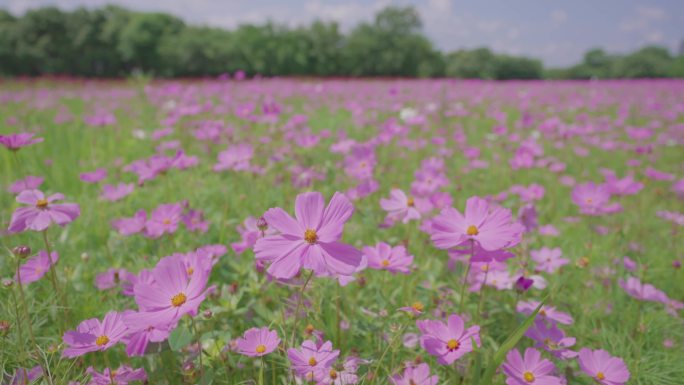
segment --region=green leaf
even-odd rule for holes
[[[538,306],[526,320],[509,336],[495,353],[493,356],[491,361],[483,375],[476,384],[492,384],[492,379],[497,368],[501,365],[509,351],[515,347],[526,331],[532,324],[541,308],[549,296],[548,293],[542,300]]]
[[[171,332],[168,341],[170,346],[173,351],[178,351],[187,346],[192,340],[192,335],[188,329],[184,326],[180,326]]]

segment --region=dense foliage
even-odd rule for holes
[[[282,76],[340,76],[447,77],[493,79],[538,79],[544,77],[571,78],[623,78],[684,76],[684,57],[675,58],[664,48],[648,47],[624,57],[607,54],[599,49],[588,52],[583,63],[568,69],[544,71],[542,63],[535,59],[496,54],[485,48],[447,53],[440,52],[421,32],[421,19],[413,7],[388,7],[378,13],[372,22],[359,24],[345,35],[335,22],[317,21],[307,26],[292,28],[270,22],[260,25],[243,25],[234,30],[188,25],[178,18],[169,14],[133,12],[113,5],[97,9],[81,8],[68,13],[52,6],[30,10],[19,18],[0,9],[0,76],[59,74],[94,77],[118,77],[140,72],[160,77],[185,77],[212,76],[244,70],[247,75]]]

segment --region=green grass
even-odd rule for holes
[[[61,259],[56,268],[62,287],[68,287],[69,318],[54,306],[56,298],[47,277],[26,287],[27,301],[40,352],[27,342],[25,320],[21,338],[15,320],[14,287],[0,289],[0,320],[10,321],[10,331],[0,337],[0,369],[12,374],[16,368],[48,364],[55,385],[83,379],[86,368],[125,365],[146,368],[151,384],[199,383],[198,374],[182,370],[189,357],[188,351],[171,351],[128,359],[122,345],[75,359],[60,359],[62,331],[74,329],[81,320],[102,316],[110,310],[136,309],[133,299],[111,291],[98,291],[93,284],[96,274],[114,266],[134,272],[153,267],[160,256],[189,251],[206,244],[238,242],[237,224],[276,205],[292,213],[298,189],[291,187],[289,167],[296,162],[322,170],[328,177],[309,188],[328,197],[355,185],[339,166],[343,156],[328,151],[339,130],[360,141],[376,137],[387,118],[399,116],[391,106],[466,103],[469,115],[444,117],[441,108],[429,115],[425,131],[413,127],[408,137],[428,140],[442,130],[454,155],[445,157],[454,207],[462,211],[467,197],[497,194],[515,184],[541,183],[547,191],[537,206],[541,224],[553,224],[562,232],[558,238],[529,234],[514,251],[519,257],[510,263],[512,267],[532,249],[558,246],[572,262],[555,275],[543,274],[550,285],[546,291],[531,290],[524,297],[537,300],[549,293],[548,303],[574,316],[575,323],[561,329],[578,340],[574,348],[602,348],[625,360],[632,374],[630,385],[680,384],[684,375],[684,332],[681,319],[667,314],[660,303],[639,303],[617,287],[617,279],[628,274],[615,260],[627,254],[641,265],[638,276],[678,300],[684,299],[683,271],[672,268],[672,260],[683,257],[684,243],[669,224],[655,215],[658,210],[684,210],[668,183],[643,179],[647,186],[637,195],[618,198],[626,210],[622,213],[570,223],[562,219],[580,214],[570,199],[571,188],[558,183],[558,175],[542,168],[511,170],[507,161],[516,147],[502,138],[489,142],[485,137],[495,123],[486,113],[493,104],[508,112],[509,132],[520,115],[515,89],[532,90],[531,112],[552,117],[545,94],[564,95],[583,101],[577,110],[559,102],[559,116],[569,124],[579,115],[616,117],[616,101],[590,110],[587,85],[572,83],[517,83],[447,84],[445,93],[435,92],[437,82],[403,82],[401,97],[388,101],[389,82],[328,83],[325,93],[310,92],[313,86],[289,81],[266,81],[225,86],[221,93],[213,92],[210,83],[182,83],[188,95],[220,105],[222,96],[229,97],[230,108],[225,112],[182,117],[170,139],[180,140],[187,154],[200,156],[200,165],[185,171],[173,170],[146,183],[120,202],[98,201],[99,186],[82,183],[77,175],[104,166],[110,174],[105,183],[135,182],[135,175],[121,171],[121,165],[152,155],[158,142],[134,138],[133,130],[150,132],[161,127],[162,113],[144,93],[143,84],[116,82],[89,85],[49,82],[0,84],[0,94],[32,93],[24,101],[0,103],[0,134],[31,129],[46,141],[20,150],[15,160],[10,151],[0,151],[0,221],[4,229],[17,204],[5,188],[24,175],[45,176],[42,191],[64,193],[67,202],[80,203],[82,216],[64,228],[50,227],[49,238]],[[385,216],[378,202],[395,186],[407,192],[422,159],[437,155],[432,143],[412,152],[393,142],[377,148],[379,190],[355,203],[356,212],[345,228],[344,241],[360,247],[381,241],[407,244],[417,266],[410,275],[392,275],[384,271],[364,270],[360,279],[342,288],[334,279],[313,279],[305,294],[311,305],[296,334],[300,343],[307,323],[324,332],[344,358],[353,354],[372,362],[360,368],[359,375],[376,371],[380,378],[360,377],[360,384],[386,383],[386,377],[399,371],[404,360],[424,360],[445,384],[459,383],[453,367],[441,366],[420,347],[402,347],[400,332],[418,333],[414,319],[396,309],[421,300],[430,319],[434,310],[449,314],[457,311],[463,266],[448,271],[446,251],[436,250],[415,222],[386,229],[377,228]],[[218,294],[205,301],[199,312],[210,309],[214,316],[197,318],[205,354],[206,380],[220,385],[256,382],[261,361],[222,350],[225,345],[251,327],[268,326],[288,341],[294,320],[282,318],[283,308],[299,287],[274,284],[255,271],[252,251],[237,256],[230,249],[213,270],[210,282],[218,286]],[[176,234],[156,240],[118,235],[109,224],[112,220],[183,199],[204,212],[212,226],[206,234],[190,233],[182,227]],[[240,120],[231,113],[233,105],[273,95],[286,110],[276,127],[281,127],[291,114],[304,113],[313,132],[329,129],[335,134],[312,149],[296,148],[279,164],[268,160],[285,142],[282,131],[270,131],[269,125]],[[203,119],[218,119],[235,128],[235,141],[251,141],[257,150],[253,163],[267,168],[264,175],[210,170],[225,143],[208,146],[189,135],[189,123]],[[546,153],[568,164],[566,172],[579,182],[600,180],[600,167],[615,169],[621,177],[627,170],[624,161],[637,156],[625,151],[608,152],[587,146],[574,136],[559,150],[548,140],[540,139]],[[494,352],[526,318],[514,311],[515,291],[497,291],[489,287],[481,321],[483,371]],[[40,233],[28,232],[0,237],[4,258],[0,258],[0,276],[12,277],[14,267],[9,248],[25,243],[35,251],[44,248]],[[466,160],[452,138],[458,126],[464,129],[470,146],[480,146],[491,167],[462,173]],[[667,105],[676,99],[672,90],[649,94],[642,84],[603,84],[601,95],[617,98],[636,91],[637,103],[652,94]],[[682,145],[656,147],[657,159],[644,164],[682,176]],[[281,350],[265,357],[265,383],[288,383],[286,354]],[[118,123],[102,129],[86,126],[81,118],[99,108],[115,112]],[[571,384],[590,384],[575,362],[553,360]],[[674,123],[635,108],[626,124],[641,127],[656,119],[667,127]],[[344,106],[350,100],[366,106],[367,125],[358,126]],[[61,105],[75,117],[71,122],[55,124],[52,119]],[[490,86],[495,90],[479,102],[458,87],[476,92]],[[479,297],[473,292],[466,299],[466,312],[474,315]],[[590,148],[590,156],[580,158],[572,152],[575,144]],[[612,229],[606,236],[594,233],[593,224]],[[510,197],[502,204],[517,211],[520,202]],[[191,326],[184,318],[174,339]],[[3,120],[15,116],[20,123],[8,126]],[[523,336],[517,347],[531,346],[531,341]],[[583,256],[591,261],[585,269],[577,263]],[[260,136],[270,136],[269,144],[257,144]],[[504,375],[495,375],[494,384],[504,384]],[[469,366],[473,353],[458,361]],[[632,251],[629,243],[638,243],[643,251]],[[665,339],[674,341],[672,349],[662,346]],[[130,91],[118,96],[108,90]],[[336,326],[346,320],[348,330]]]

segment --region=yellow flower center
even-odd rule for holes
[[[331,379],[337,379],[338,375],[337,371],[333,369],[331,369],[329,374]]]
[[[187,298],[185,294],[181,292],[181,293],[178,294],[172,297],[171,302],[173,306],[178,307],[179,307],[184,304],[187,300]]]
[[[188,267],[187,270],[186,269],[188,275],[192,275],[194,271],[195,270],[191,267]]]
[[[168,225],[171,223],[171,220],[167,218],[165,218],[162,222],[163,224]]]
[[[311,229],[306,229],[304,236],[305,241],[310,244],[314,244],[317,242],[318,238],[316,231],[317,230]]]
[[[455,340],[456,339],[452,339],[447,342],[447,348],[450,350],[454,350],[458,349],[460,345],[459,341]]]
[[[474,225],[471,225],[468,227],[466,232],[468,236],[475,236],[479,234],[479,232],[478,228]]]
[[[588,198],[584,201],[588,204],[589,204],[593,203],[593,199],[592,198]]]
[[[523,377],[526,382],[531,383],[535,381],[535,377],[533,373],[529,371],[527,371],[523,373]]]
[[[312,334],[315,329],[313,325],[309,324],[305,327],[305,333],[310,334]]]
[[[311,357],[308,362],[310,366],[316,366],[317,364],[317,362],[315,358],[313,357]]]
[[[96,338],[96,345],[101,346],[105,345],[110,341],[108,337],[106,335],[102,335]]]
[[[48,201],[45,199],[39,199],[36,203],[36,207],[40,209],[45,209],[48,205]]]
[[[481,271],[486,272],[488,272],[489,268],[489,264],[485,264],[480,267]]]
[[[262,344],[261,344],[257,346],[255,350],[257,354],[258,353],[264,353],[266,350],[266,346]]]
[[[390,264],[389,260],[385,259],[383,261],[382,259],[381,265],[384,267],[386,267],[390,265]]]
[[[418,312],[422,312],[424,309],[424,305],[420,302],[415,302],[412,304],[412,308]]]
[[[542,308],[539,312],[539,313],[541,316],[545,316],[547,315],[546,311]]]
[[[415,205],[415,201],[413,197],[408,197],[407,202],[407,206],[410,207],[414,207]]]
[[[417,383],[412,379],[409,380],[409,385],[417,385]]]
[[[596,379],[599,380],[604,380],[605,378],[605,377],[604,373],[599,371],[596,376]]]

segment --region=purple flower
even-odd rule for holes
[[[122,281],[129,281],[128,277],[133,275],[124,269],[111,268],[104,272],[96,275],[95,282],[95,286],[100,290],[105,290],[113,288],[119,286]]]
[[[666,303],[668,299],[667,295],[663,292],[650,284],[643,284],[637,277],[629,277],[626,281],[622,279],[618,280],[618,283],[623,290],[630,296],[639,300]]]
[[[579,207],[581,212],[586,215],[602,215],[615,210],[613,206],[609,205],[610,193],[606,185],[604,184],[597,185],[592,182],[587,182],[589,183],[580,184],[575,187],[572,192],[572,201]]]
[[[386,270],[396,274],[398,272],[406,274],[410,273],[410,267],[413,261],[414,257],[408,254],[406,248],[402,245],[392,247],[386,243],[380,242],[374,247],[365,246],[362,250],[367,259],[368,267],[377,270]]]
[[[390,377],[390,381],[395,385],[437,385],[439,380],[438,375],[431,375],[429,366],[425,362],[416,366],[408,366],[401,375],[398,374]]]
[[[15,280],[24,284],[28,284],[39,280],[44,276],[51,266],[57,263],[59,256],[56,252],[52,251],[50,260],[46,250],[41,250],[38,255],[31,258],[22,265],[19,270],[18,275],[15,275]]]
[[[548,324],[541,320],[535,320],[535,324],[525,332],[525,336],[529,337],[537,342],[536,347],[541,348],[549,352],[559,359],[568,359],[576,357],[578,353],[569,349],[569,348],[575,344],[576,339],[572,337],[566,337],[562,330],[559,329],[556,324]]]
[[[14,376],[11,377],[9,382],[5,384],[12,385],[24,385],[33,383],[37,379],[41,377],[44,372],[39,364],[31,369],[21,368],[17,368]]]
[[[213,167],[214,171],[222,171],[226,170],[243,171],[250,169],[250,162],[254,154],[254,149],[249,143],[240,143],[228,147],[226,150],[218,154],[218,163]]]
[[[52,203],[65,198],[61,193],[53,194],[46,198],[44,194],[39,190],[24,190],[16,197],[16,201],[30,206],[21,207],[15,210],[12,216],[8,230],[11,232],[22,232],[28,230],[41,231],[45,230],[53,223],[63,226],[75,220],[80,214],[80,209],[79,205],[70,203],[58,204]]]
[[[510,210],[497,206],[491,207],[487,201],[478,197],[472,197],[467,200],[466,205],[465,216],[453,208],[446,208],[434,219],[433,226],[432,240],[436,247],[442,249],[449,249],[464,244],[469,241],[474,241],[484,250],[492,251],[517,245],[520,241],[524,227],[519,223],[513,220]]]
[[[134,191],[134,184],[132,183],[128,184],[124,183],[120,183],[117,185],[102,185],[102,191],[100,195],[100,199],[107,201],[117,201],[122,199],[130,194]]]
[[[75,331],[67,331],[63,337],[63,342],[69,346],[63,352],[63,356],[70,358],[80,356],[89,352],[106,350],[120,341],[127,334],[127,329],[122,319],[122,314],[115,312],[108,312],[102,321],[95,318],[86,320],[80,323]]]
[[[568,325],[573,323],[573,318],[568,314],[563,312],[557,311],[555,307],[545,305],[541,307],[538,316],[545,320],[553,321]],[[517,312],[527,315],[531,315],[536,308],[541,303],[537,301],[519,301],[516,307]]]
[[[392,189],[390,192],[390,199],[381,199],[380,202],[382,209],[388,212],[386,220],[390,225],[397,221],[401,221],[403,223],[407,223],[411,220],[416,220],[421,218],[421,213],[429,211],[431,207],[431,205],[427,199],[409,197],[401,189]]]
[[[145,225],[146,235],[151,238],[158,238],[165,234],[171,234],[176,231],[180,222],[183,211],[182,204],[163,204],[158,206],[151,214]]]
[[[195,316],[199,307],[206,295],[205,287],[209,276],[204,269],[189,272],[187,267],[179,259],[168,259],[159,263],[152,271],[154,282],[150,284],[139,282],[134,286],[135,299],[140,308],[141,312],[126,317],[126,323],[131,325],[136,329],[140,329],[153,325],[165,325],[175,322],[186,314]]]
[[[551,249],[547,247],[543,247],[538,250],[531,250],[530,253],[532,259],[536,264],[536,270],[550,273],[554,273],[561,267],[569,263],[569,259],[562,258],[562,251],[558,247]]]
[[[204,233],[208,232],[209,221],[204,219],[204,214],[202,211],[198,210],[189,209],[187,213],[182,215],[181,220],[185,225],[188,231],[198,231]]]
[[[45,139],[41,138],[34,138],[34,133],[14,133],[16,134],[4,135],[0,135],[0,144],[1,144],[11,151],[18,151],[20,148],[41,142]]]
[[[251,357],[257,357],[266,355],[274,351],[280,342],[277,332],[269,330],[266,326],[262,328],[252,328],[246,331],[242,337],[237,340],[237,348],[239,353]]]
[[[581,369],[586,374],[602,385],[623,385],[630,379],[630,374],[623,360],[617,357],[613,357],[605,350],[592,350],[584,348],[579,351],[578,361]]]
[[[527,385],[533,383],[537,385],[561,385],[565,383],[561,378],[553,375],[556,369],[552,362],[546,359],[542,359],[540,352],[532,348],[526,348],[523,358],[517,349],[512,350],[507,354],[506,361],[502,366],[507,378],[506,383],[509,385]]]
[[[13,183],[8,189],[9,193],[17,194],[25,190],[31,190],[36,189],[44,182],[44,178],[36,176],[29,176],[18,180]]]
[[[111,369],[105,368],[102,373],[97,372],[93,367],[88,367],[86,372],[92,376],[89,385],[108,385],[112,384],[121,385],[127,385],[131,382],[136,381],[145,381],[147,378],[144,368],[134,369],[128,366],[122,365],[117,369],[112,371]]]
[[[126,353],[130,356],[142,356],[146,353],[147,347],[150,342],[157,343],[167,340],[172,330],[176,328],[178,322],[171,322],[165,324],[155,320],[151,320],[148,323],[140,322],[141,318],[139,312],[127,311],[124,315],[124,322],[128,329],[128,335],[122,340],[126,345]]]
[[[297,375],[308,381],[319,381],[327,375],[334,362],[339,355],[339,350],[332,350],[332,342],[328,341],[324,343],[319,347],[311,340],[307,340],[302,343],[301,348],[290,348],[287,352],[292,368]]]
[[[147,220],[147,213],[143,210],[139,210],[133,217],[127,218],[120,218],[112,221],[112,226],[122,235],[127,236],[141,232],[145,229],[145,227]]]
[[[281,208],[271,208],[263,215],[269,225],[279,231],[279,235],[268,236],[258,240],[254,247],[257,260],[272,261],[267,272],[276,279],[291,279],[302,268],[312,269],[317,275],[352,275],[362,262],[362,253],[350,245],[338,242],[341,237],[344,226],[353,213],[353,205],[342,193],[335,193],[326,208],[323,195],[315,191],[297,195],[295,206],[296,220]]]
[[[80,173],[79,177],[83,182],[90,183],[96,183],[102,180],[107,177],[107,170],[102,168],[100,168],[92,172]]]
[[[420,320],[416,322],[417,327],[422,333],[420,340],[421,346],[430,354],[437,357],[440,364],[449,365],[467,353],[473,351],[472,340],[480,347],[479,326],[475,325],[465,330],[463,319],[455,313],[448,317],[447,323],[437,320]]]
[[[235,253],[239,255],[246,250],[253,247],[258,239],[263,236],[276,234],[275,230],[269,226],[265,219],[261,218],[258,220],[255,218],[250,216],[244,220],[243,224],[237,226],[237,230],[240,234],[242,238],[240,242],[231,243],[231,247]],[[263,228],[258,227],[261,224]]]

